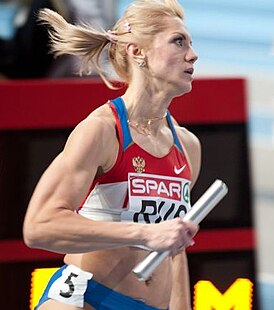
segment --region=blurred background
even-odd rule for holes
[[[240,78],[246,81],[245,95],[247,114],[246,124],[247,144],[247,162],[250,174],[250,203],[252,218],[250,225],[254,225],[256,238],[255,257],[256,287],[259,299],[258,310],[272,310],[274,302],[274,183],[274,171],[274,0],[194,0],[180,1],[185,9],[187,26],[192,36],[194,48],[200,57],[195,67],[195,75],[197,79]],[[19,79],[79,79],[76,74],[79,61],[72,57],[62,57],[55,60],[48,52],[48,39],[44,28],[38,25],[36,21],[36,13],[39,8],[48,7],[58,11],[69,20],[74,22],[83,21],[95,23],[109,29],[131,1],[123,0],[86,0],[48,1],[14,0],[6,1],[0,0],[0,83],[4,84]],[[218,90],[213,86],[210,91],[214,94]],[[232,97],[235,91],[232,87],[229,91]],[[0,140],[0,157],[3,145]],[[5,233],[1,233],[1,239],[5,239]],[[217,108],[222,110],[222,101]],[[193,126],[194,131],[201,130]]]

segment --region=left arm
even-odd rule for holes
[[[177,255],[172,259],[172,289],[170,302],[169,309],[172,310],[191,310],[191,296],[190,292],[189,273],[187,260],[187,256],[185,250]]]
[[[170,303],[170,310],[191,310],[191,294],[190,289],[189,274],[186,251],[183,251],[175,256],[172,260],[172,289]],[[181,141],[184,141],[184,150],[190,165],[192,178],[191,179],[192,182],[191,187],[194,185],[198,177],[200,171],[201,161],[201,148],[200,143],[196,136],[191,133],[184,128],[175,127]]]

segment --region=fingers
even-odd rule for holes
[[[181,252],[187,248],[187,247],[192,246],[196,243],[193,239],[193,238],[199,230],[199,226],[191,222],[186,221],[182,221],[184,220],[178,218],[178,219],[173,220],[178,222],[178,225],[180,225],[180,229],[177,232],[176,240],[174,240],[174,243],[171,250],[172,255],[175,255]]]
[[[184,230],[181,235],[180,238],[180,245],[177,251],[180,252],[190,246],[192,246],[196,243],[195,242],[193,239],[198,230],[198,228],[191,223],[184,223]]]
[[[158,251],[162,251],[169,250],[172,254],[180,252],[186,248],[195,244],[193,238],[196,234],[199,228],[197,225],[190,222],[184,221],[180,218],[177,218],[172,220],[163,222],[159,224],[155,224],[149,225],[149,230],[147,246],[152,249]]]
[[[197,233],[199,229],[199,226],[189,221],[183,221],[185,225],[186,229],[187,230],[189,235],[192,237],[194,237]]]

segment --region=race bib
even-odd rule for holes
[[[79,307],[84,307],[84,294],[87,288],[88,280],[92,279],[93,274],[88,272],[83,271],[77,267],[72,265],[70,265],[62,271],[62,276],[55,281],[50,288],[48,294],[49,298],[59,301],[63,303]]]
[[[121,221],[129,221],[145,223],[158,223],[165,220],[169,220],[178,217],[183,218],[190,208],[190,181],[186,179],[149,174],[128,173],[128,182],[129,200],[128,209],[122,212],[121,217]]]

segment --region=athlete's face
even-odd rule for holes
[[[170,17],[166,17],[166,30],[157,34],[154,38],[148,51],[147,52],[147,61],[151,78],[151,82],[156,83],[156,87],[171,92],[173,96],[179,96],[190,91],[192,87],[193,75],[194,70],[193,69],[194,64],[198,57],[197,56],[191,45],[191,39],[189,33],[183,23],[179,18]]]

